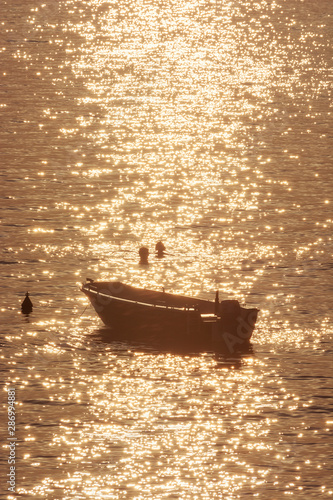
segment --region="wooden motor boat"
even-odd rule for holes
[[[141,289],[119,282],[110,282],[94,281],[89,279],[87,283],[83,285],[81,290],[89,299],[95,310],[106,326],[110,327],[115,337],[141,342],[150,342],[162,346],[181,345],[198,350],[211,350],[222,349],[232,353],[246,348],[249,344],[257,319],[258,309],[253,308],[249,309],[240,306],[239,302],[235,300],[224,300],[220,302],[216,293],[215,301],[206,300],[159,291]]]

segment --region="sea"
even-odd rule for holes
[[[264,500],[333,498],[332,441],[333,187],[331,97],[332,1],[325,0],[0,0],[0,43],[1,291],[0,378],[1,416],[0,499],[229,500],[256,498]],[[140,287],[214,300],[216,289],[222,299],[236,299],[245,307],[260,309],[249,351],[241,354],[163,350],[142,343],[107,339],[104,326],[80,289],[87,279],[121,282]],[[150,249],[149,265],[139,265],[139,250],[142,245]],[[22,315],[21,304],[28,291],[34,312]],[[166,257],[157,259],[154,247],[159,240],[166,246]]]

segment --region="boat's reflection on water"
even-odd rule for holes
[[[117,332],[109,327],[102,327],[95,330],[91,333],[90,338],[94,343],[105,344],[115,352],[122,354],[129,351],[139,352],[153,355],[170,354],[193,357],[197,356],[208,355],[217,362],[215,368],[220,369],[230,368],[231,369],[241,368],[245,359],[254,356],[254,351],[251,343],[244,345],[241,350],[230,352],[226,349],[219,348],[207,350],[195,348],[189,344],[179,343],[173,341],[172,346],[155,338],[151,338],[148,334],[146,338],[139,341],[130,338],[126,338],[122,332]]]
[[[214,358],[216,362],[215,369],[240,369],[245,363],[246,358],[251,358],[255,355],[252,344],[248,344],[243,351],[235,352],[232,354],[225,352],[214,352]]]

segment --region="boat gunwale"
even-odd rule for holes
[[[93,290],[90,285],[85,285],[80,289],[85,293],[90,293],[96,296],[96,297],[100,296],[109,298],[109,299],[128,303],[147,307],[158,308],[166,310],[175,310],[181,312],[197,312],[201,315],[199,309],[194,307],[181,307],[165,305],[158,304],[154,304],[147,302],[136,301],[131,299],[127,299],[122,297],[118,297],[111,294],[107,294],[99,291],[100,290]],[[216,318],[216,315],[212,314],[211,316]]]

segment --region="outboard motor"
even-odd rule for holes
[[[227,331],[230,333],[237,333],[237,328],[239,324],[239,320],[241,317],[241,306],[237,300],[224,300],[220,302],[218,309],[218,315],[221,319],[221,326],[223,331]]]
[[[219,305],[219,316],[228,317],[234,317],[240,314],[241,310],[241,307],[238,301],[239,300],[223,300]]]

